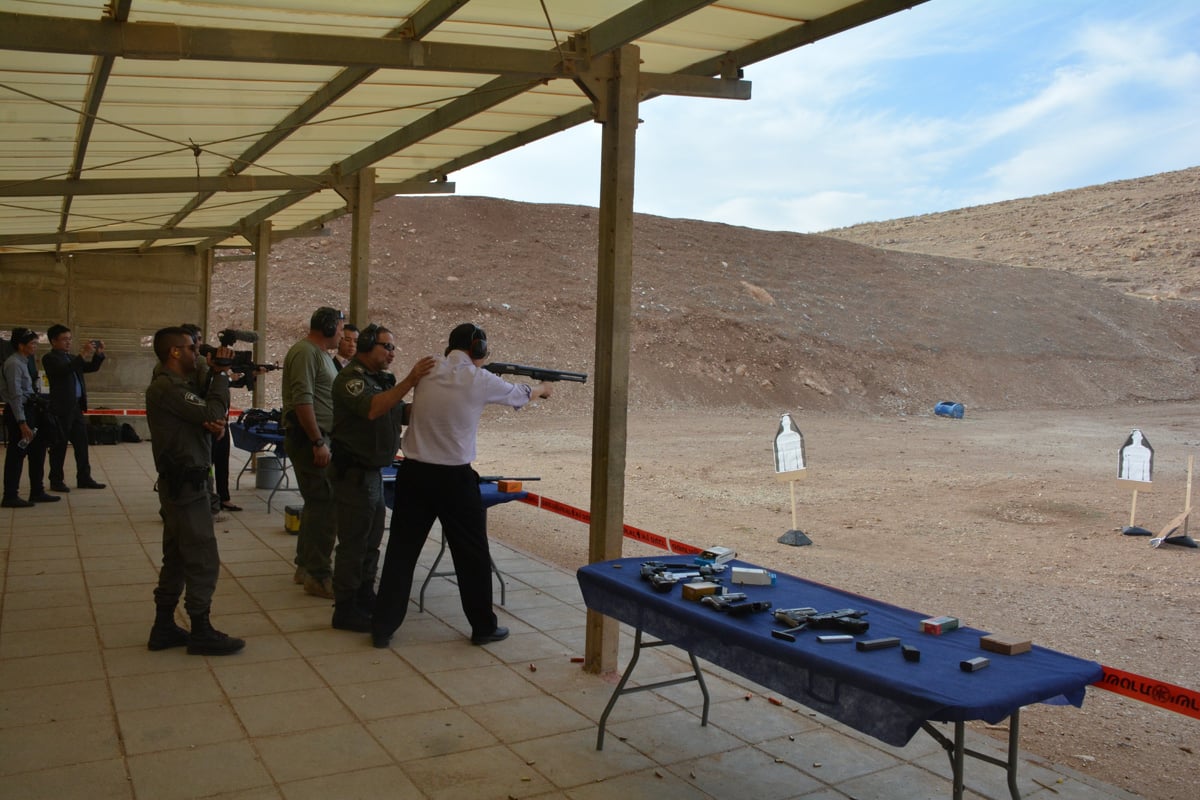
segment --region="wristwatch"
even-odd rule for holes
[[[327,444],[325,439],[322,437],[312,441],[312,445],[314,448],[323,447]]]

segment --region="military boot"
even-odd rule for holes
[[[218,656],[234,654],[242,650],[245,644],[244,640],[230,636],[213,628],[210,622],[208,613],[191,615],[192,629],[187,642],[187,654]]]
[[[371,618],[369,614],[359,607],[354,594],[338,592],[335,601],[334,611],[332,617],[332,625],[334,629],[358,632],[371,632]]]
[[[364,583],[359,588],[355,596],[355,600],[359,608],[368,614],[372,614],[374,610],[376,602],[376,593],[374,589],[373,583]]]
[[[175,609],[174,605],[158,604],[156,608],[156,617],[150,633],[147,646],[150,651],[158,651],[188,645],[190,632],[178,625],[175,621],[174,615]]]

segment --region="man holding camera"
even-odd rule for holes
[[[30,507],[39,502],[54,502],[61,499],[45,492],[44,479],[45,456],[49,431],[39,434],[38,427],[46,424],[41,418],[47,413],[44,403],[37,393],[30,365],[38,342],[38,334],[30,329],[20,327],[12,329],[11,342],[14,352],[3,362],[3,380],[0,384],[0,394],[5,403],[4,416],[7,438],[3,483],[3,497],[0,506],[7,508]],[[22,469],[27,458],[28,462],[30,493],[28,502],[18,496]]]
[[[333,410],[331,478],[336,501],[338,524],[338,536],[333,576],[335,600],[332,628],[368,633],[375,597],[374,587],[379,561],[379,549],[384,529],[385,507],[381,469],[391,464],[398,449],[405,406],[403,398],[437,362],[430,355],[419,360],[400,383],[388,369],[395,356],[394,336],[387,328],[371,323],[358,333],[354,358],[336,377],[332,388]]]
[[[87,429],[84,417],[87,407],[87,394],[83,374],[98,371],[105,360],[104,345],[100,340],[86,340],[78,355],[71,356],[72,331],[61,323],[50,327],[47,333],[52,348],[41,360],[49,383],[49,410],[57,419],[62,435],[49,446],[49,468],[50,487],[52,491],[66,493],[70,491],[65,481],[65,463],[67,443],[73,447],[76,470],[76,484],[79,489],[103,489],[106,485],[93,480],[89,458]]]
[[[337,534],[337,515],[328,470],[332,450],[327,437],[333,425],[332,384],[338,373],[330,352],[341,338],[345,319],[341,311],[330,307],[320,307],[312,315],[308,334],[293,345],[285,356],[282,379],[282,411],[285,430],[285,450],[292,464],[304,504],[297,543],[295,582],[302,584],[307,594],[333,600],[332,573],[332,556]]]

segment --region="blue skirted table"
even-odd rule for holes
[[[287,476],[287,456],[284,445],[285,433],[277,422],[270,421],[260,424],[247,426],[239,422],[230,423],[228,427],[233,445],[250,453],[238,474],[235,483],[235,488],[240,489],[240,480],[245,473],[251,471],[255,455],[270,455],[277,459],[280,467],[278,476],[267,497],[267,509],[270,513],[272,500],[277,491],[290,485]]]
[[[1102,677],[1101,665],[1035,645],[1030,652],[1009,656],[981,650],[980,630],[964,627],[939,635],[922,633],[920,621],[930,616],[779,572],[774,586],[734,585],[728,590],[745,592],[748,601],[770,601],[772,610],[733,617],[696,601],[683,600],[679,584],[668,592],[658,592],[640,575],[643,558],[626,558],[586,565],[576,573],[586,606],[635,628],[635,651],[600,720],[597,749],[602,749],[607,716],[620,695],[655,687],[651,684],[625,689],[642,648],[670,643],[688,653],[695,675],[661,684],[697,680],[704,696],[703,724],[707,724],[708,696],[696,658],[707,660],[891,745],[903,746],[920,730],[926,730],[946,749],[951,761],[955,800],[962,797],[965,754],[1006,768],[1011,796],[1019,799],[1016,783],[1020,707],[1034,703],[1082,705],[1087,686]],[[816,636],[838,631],[802,631],[791,642],[771,636],[772,630],[785,627],[773,618],[773,609],[812,607],[822,612],[848,608],[865,611],[870,630],[853,638],[859,640],[894,636],[920,651],[920,661],[906,661],[899,647],[859,652],[854,642],[818,643]],[[1010,719],[1008,759],[1004,761],[964,748],[964,723],[970,719],[996,723]],[[980,656],[990,659],[989,667],[975,672],[963,672],[959,663]],[[953,741],[929,723],[953,723]],[[692,563],[685,556],[662,559],[681,566]],[[730,566],[755,567],[735,560]],[[644,633],[658,641],[643,642]]]

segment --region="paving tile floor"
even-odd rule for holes
[[[694,683],[623,696],[613,711],[603,752],[595,749],[598,722],[616,679],[588,674],[573,659],[583,652],[585,609],[573,574],[493,542],[494,558],[507,583],[507,603],[498,613],[513,635],[485,648],[470,646],[453,579],[437,578],[429,586],[424,614],[413,608],[389,650],[375,650],[365,636],[330,629],[330,603],[304,594],[291,580],[295,539],[284,531],[283,507],[297,496],[278,495],[268,515],[264,492],[244,487],[234,498],[245,509],[217,525],[223,567],[212,614],[217,626],[249,641],[242,654],[222,658],[193,657],[179,649],[153,653],[145,649],[160,551],[160,527],[149,443],[92,448],[97,477],[111,487],[102,491],[73,491],[58,504],[0,511],[0,797],[25,800],[77,798],[126,800],[423,798],[477,800],[492,798],[650,799],[702,798],[910,800],[951,797],[949,759],[933,740],[921,733],[905,748],[891,748],[790,702],[773,706],[765,690],[715,668],[705,668],[713,703],[708,727],[699,725],[700,695]],[[1023,797],[1061,800],[1134,796],[1026,754],[1019,769]],[[966,774],[969,798],[1008,798],[1003,770],[969,761]],[[671,647],[644,652],[634,681],[688,672],[686,656]],[[968,746],[1001,757],[1004,750],[995,739],[969,730]],[[437,530],[423,556],[426,572],[438,550]],[[516,503],[489,513],[540,514]],[[622,631],[622,666],[632,647],[631,631]]]

